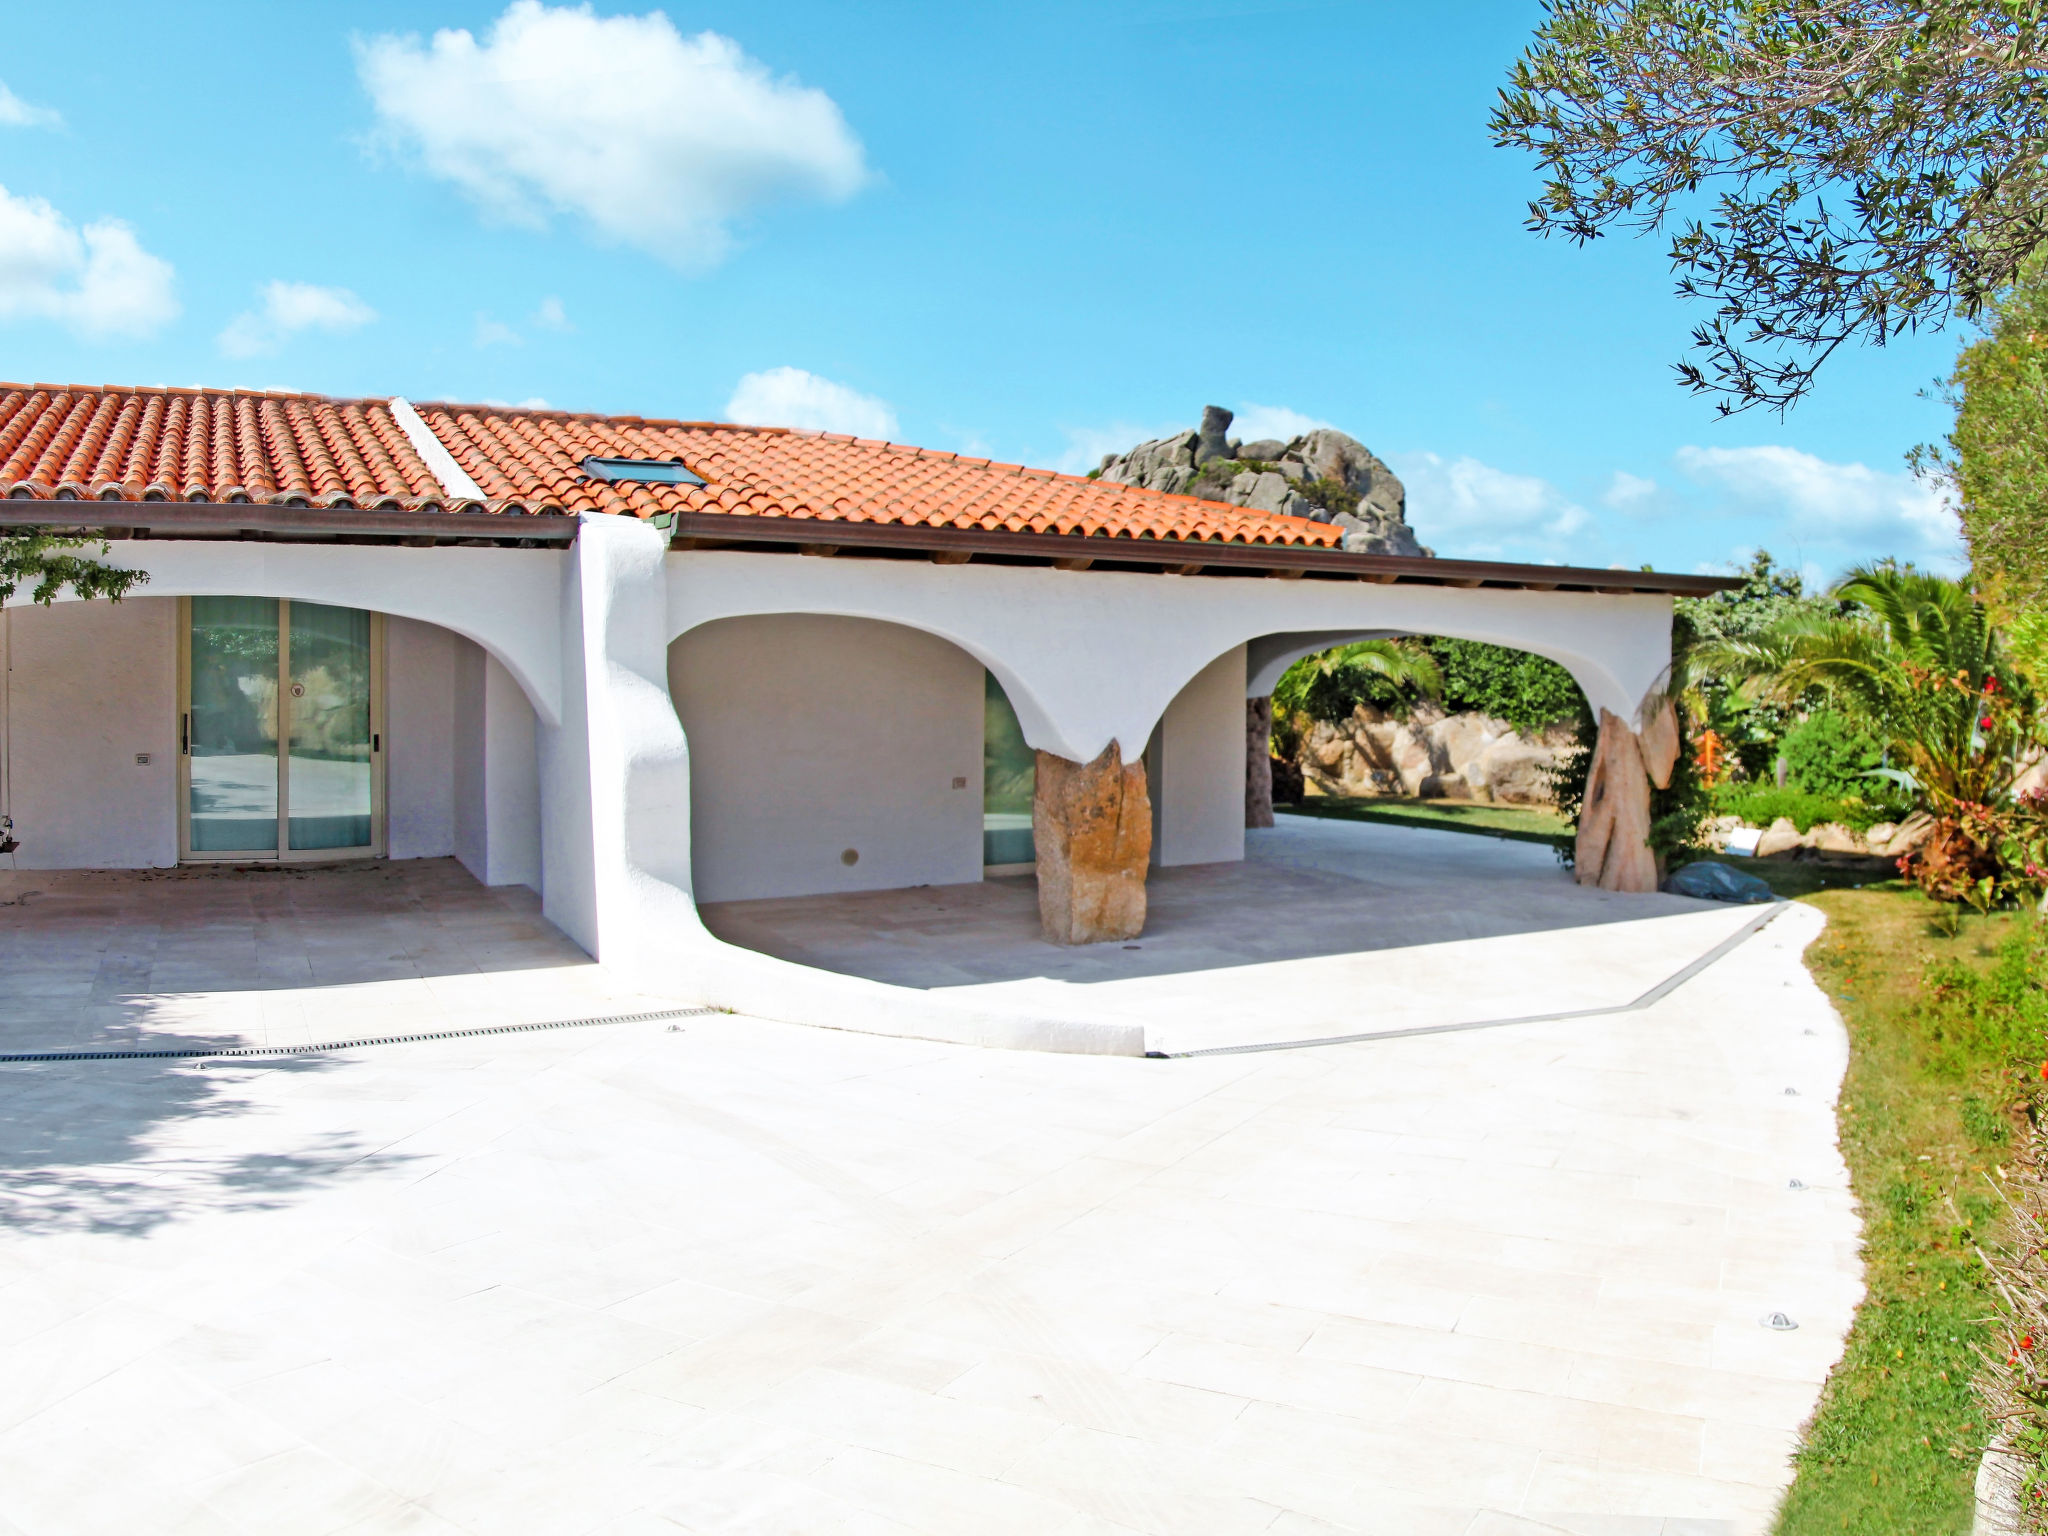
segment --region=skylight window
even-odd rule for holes
[[[679,460],[663,460],[593,457],[584,458],[581,468],[594,477],[613,482],[638,482],[702,487],[706,482]]]

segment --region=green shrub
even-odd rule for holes
[[[1545,657],[1475,641],[1431,636],[1421,642],[1442,674],[1443,685],[1439,701],[1448,713],[1477,711],[1505,721],[1520,732],[1534,733],[1556,724],[1571,724],[1587,712],[1582,694],[1567,669]],[[1364,704],[1400,717],[1414,704],[1417,691],[1380,675],[1346,670],[1325,672],[1306,686],[1303,712],[1314,720],[1337,721],[1349,716],[1357,704]],[[1315,657],[1296,663],[1305,678],[1315,664]]]
[[[1361,500],[1360,494],[1342,482],[1327,478],[1322,478],[1311,481],[1298,481],[1292,488],[1314,506],[1332,515],[1355,515]]]
[[[1785,734],[1781,746],[1790,785],[1816,795],[1838,798],[1881,799],[1878,789],[1883,781],[1871,778],[1871,771],[1884,765],[1883,746],[1866,724],[1835,710],[1815,710]]]
[[[1536,654],[1470,640],[1435,637],[1426,643],[1444,676],[1443,706],[1450,712],[1477,711],[1504,720],[1520,732],[1534,733],[1554,724],[1572,722],[1585,710],[1583,695],[1569,671],[1556,662]]]
[[[1837,822],[1861,833],[1881,821],[1898,819],[1897,808],[1870,800],[1815,794],[1801,789],[1737,783],[1723,785],[1713,792],[1712,801],[1715,813],[1738,816],[1754,826],[1767,827],[1780,818],[1790,819],[1802,834],[1823,823]]]

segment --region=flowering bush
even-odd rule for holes
[[[1925,844],[1899,860],[1899,870],[1936,901],[1965,902],[1984,911],[2007,900],[2037,896],[2048,887],[2048,798],[2035,791],[2014,799],[2009,792],[2023,753],[2034,739],[2035,713],[2031,699],[2018,696],[1989,671],[1978,681],[1965,672],[1947,674],[1906,666],[1911,685],[1909,714],[1926,732],[1909,753],[1920,772],[1916,778],[1937,824]]]

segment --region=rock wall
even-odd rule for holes
[[[1405,488],[1388,467],[1355,439],[1333,429],[1320,429],[1287,441],[1271,439],[1246,442],[1226,435],[1234,415],[1220,407],[1205,407],[1202,426],[1104,457],[1097,474],[1100,479],[1335,524],[1344,529],[1343,548],[1356,552],[1427,557],[1434,552],[1420,545],[1405,519]],[[1212,462],[1230,471],[1202,473]]]
[[[1424,701],[1402,719],[1362,704],[1344,722],[1316,722],[1304,736],[1298,758],[1306,783],[1325,794],[1352,796],[1392,795],[1459,798],[1512,804],[1543,805],[1555,803],[1550,771],[1576,740],[1567,726],[1531,738],[1502,721],[1476,713],[1447,714]]]

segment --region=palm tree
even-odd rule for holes
[[[1884,563],[1857,567],[1835,588],[1835,596],[1855,605],[1843,616],[1794,615],[1756,638],[1702,643],[1687,659],[1690,676],[1736,683],[1752,696],[1792,705],[1818,691],[1874,728],[1903,769],[1881,770],[1925,797],[1937,816],[1955,816],[1962,807],[1990,807],[2007,799],[2037,725],[2033,701],[2007,664],[1999,638],[1985,611],[1962,582]]]
[[[1358,641],[1326,650],[1289,668],[1274,688],[1273,705],[1275,717],[1301,715],[1309,706],[1311,693],[1320,682],[1343,682],[1346,673],[1359,678],[1378,677],[1400,688],[1409,688],[1426,697],[1439,697],[1443,686],[1441,670],[1428,650],[1412,641],[1381,638]]]

